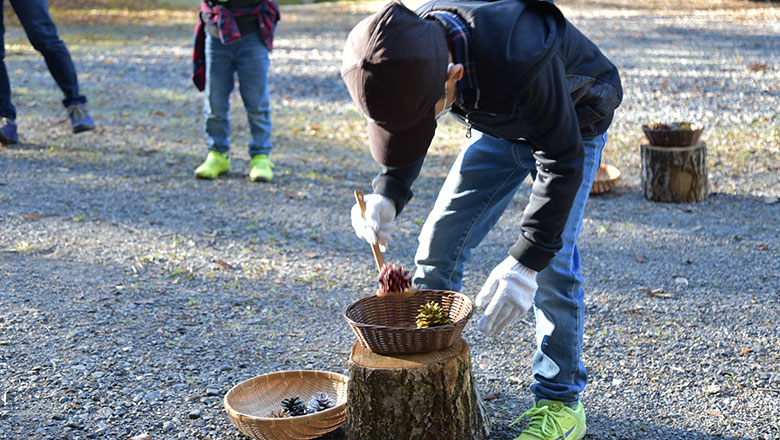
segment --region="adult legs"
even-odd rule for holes
[[[0,117],[4,117],[13,120],[16,118],[16,111],[11,100],[11,94],[10,83],[5,63],[4,62],[5,53],[4,46],[4,37],[5,29],[3,21],[4,13],[4,2],[0,2]]]
[[[73,104],[86,102],[86,97],[79,94],[76,70],[69,52],[63,41],[58,36],[56,27],[50,16],[46,0],[9,0],[22,25],[29,40],[35,49],[39,51],[43,56],[50,72],[57,83],[62,90],[65,96],[63,103],[66,107]]]
[[[234,44],[240,44],[236,51],[236,57],[239,82],[239,89],[246,112],[252,139],[249,144],[249,156],[254,156],[258,154],[269,154],[272,148],[270,140],[272,127],[269,94],[267,84],[267,74],[270,62],[267,49],[263,43],[259,32],[243,38]]]
[[[234,86],[234,74],[236,67],[234,53],[231,47],[222,43],[207,33],[205,42],[206,60],[206,84],[204,100],[205,131],[208,137],[207,144],[209,150],[225,154],[230,148],[229,136],[230,132],[228,115],[229,107],[229,98]]]

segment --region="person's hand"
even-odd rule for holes
[[[351,214],[352,225],[355,231],[357,236],[372,245],[378,243],[382,252],[384,252],[387,244],[390,242],[392,232],[395,228],[394,220],[396,213],[395,203],[390,199],[380,194],[369,194],[364,197],[364,201],[366,206],[365,212],[365,216],[362,215],[360,207],[357,203],[352,207]]]
[[[519,263],[513,256],[509,256],[492,270],[476,299],[476,306],[485,307],[484,313],[477,323],[477,329],[487,334],[493,334],[501,332],[506,326],[529,310],[533,304],[535,293],[538,286],[536,280],[537,272]]]

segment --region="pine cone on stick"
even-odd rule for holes
[[[422,306],[418,309],[418,314],[416,320],[417,328],[428,328],[447,324],[451,322],[451,320],[446,311],[442,308],[440,304],[434,301],[430,301]]]
[[[403,268],[403,266],[393,263],[388,263],[383,266],[378,279],[380,295],[403,292],[411,287],[411,276],[408,271]]]

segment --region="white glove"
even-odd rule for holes
[[[484,285],[477,296],[476,305],[480,307],[485,307],[484,313],[477,323],[477,328],[484,333],[489,334],[499,333],[509,324],[529,310],[533,304],[535,294],[538,286],[536,280],[537,271],[527,268],[516,260],[513,256],[509,256],[493,269]]]
[[[351,210],[351,216],[352,224],[357,236],[372,245],[379,243],[380,249],[384,253],[387,244],[390,242],[392,232],[395,228],[394,220],[396,213],[395,203],[390,199],[382,195],[376,193],[365,195],[364,200],[366,206],[365,213],[365,218],[361,213],[360,206],[356,203]]]

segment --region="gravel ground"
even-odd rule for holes
[[[196,181],[190,175],[204,155],[200,96],[188,82],[192,11],[89,13],[62,10],[54,15],[74,57],[99,130],[74,137],[58,104],[60,96],[41,59],[12,20],[6,34],[6,57],[19,113],[20,144],[0,150],[0,439],[124,439],[146,433],[153,439],[245,439],[223,413],[221,396],[235,383],[269,371],[304,368],[344,372],[353,336],[340,314],[347,305],[375,290],[375,274],[369,248],[353,235],[348,220],[352,189],[367,189],[376,169],[366,152],[362,123],[338,77],[341,48],[347,31],[376,3],[285,6],[272,63],[277,179],[268,185],[248,183],[247,126],[237,95],[234,100],[234,172],[216,181]],[[625,173],[619,186],[589,202],[580,241],[588,307],[583,359],[591,375],[582,399],[588,412],[588,439],[780,439],[777,404],[780,394],[780,183],[780,9],[758,2],[613,2],[588,0],[562,3],[563,11],[620,66],[627,96],[615,120],[605,158]],[[687,204],[651,203],[642,197],[639,185],[639,126],[650,119],[701,118],[710,154],[711,195],[705,202]],[[463,335],[471,345],[475,376],[483,394],[499,393],[488,405],[493,421],[492,439],[512,439],[521,429],[506,426],[529,406],[534,333],[530,315],[498,337],[485,337],[469,325]],[[448,121],[440,133],[386,258],[410,265],[417,233],[462,138],[462,128]],[[471,296],[514,239],[528,191],[520,191],[509,212],[474,255],[463,291]]]

